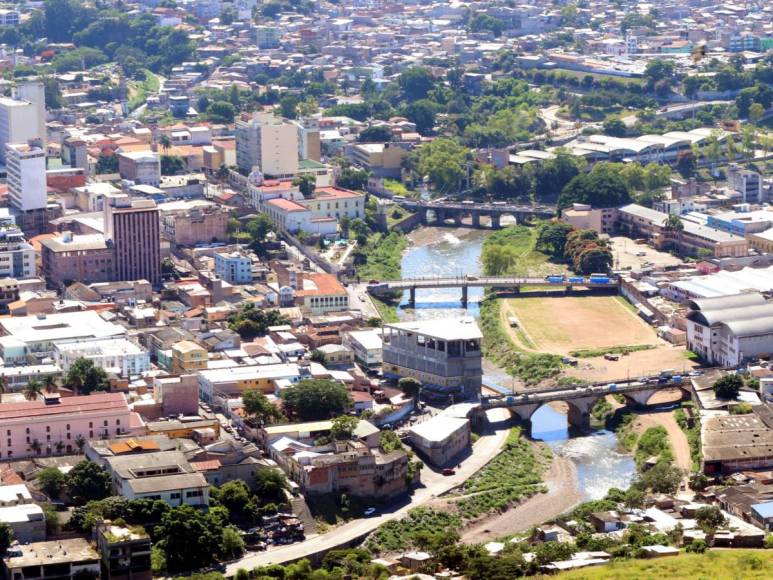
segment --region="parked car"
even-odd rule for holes
[[[373,516],[376,512],[376,508],[374,507],[368,507],[368,508],[364,510],[363,514],[365,517],[369,517]]]
[[[451,476],[455,475],[456,471],[452,468],[444,468],[442,471],[442,475],[447,476]]]

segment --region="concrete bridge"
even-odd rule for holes
[[[367,289],[370,294],[377,296],[406,290],[410,291],[409,306],[415,306],[417,289],[460,288],[462,293],[461,300],[462,305],[466,308],[468,300],[468,291],[469,287],[491,288],[508,291],[517,295],[523,286],[547,288],[561,288],[570,293],[574,288],[579,287],[595,290],[617,291],[617,279],[613,277],[563,276],[532,277],[496,276],[469,276],[449,277],[406,278],[400,280],[390,281],[375,281],[368,285]]]
[[[692,395],[692,386],[688,378],[677,375],[668,377],[647,377],[634,380],[628,380],[592,385],[581,385],[569,387],[563,387],[547,390],[483,398],[481,404],[482,409],[499,408],[508,408],[524,422],[530,421],[532,416],[542,405],[552,402],[566,402],[569,408],[568,421],[570,425],[584,431],[590,430],[591,410],[600,399],[610,394],[622,394],[628,402],[638,407],[645,407],[652,396],[660,391],[678,389],[682,390],[682,400],[689,400]]]
[[[556,206],[516,204],[504,202],[479,202],[465,201],[460,202],[450,201],[427,201],[407,199],[393,200],[404,208],[419,215],[422,224],[440,226],[445,225],[446,220],[452,219],[454,226],[461,226],[464,217],[471,216],[473,228],[481,228],[481,217],[489,217],[491,221],[491,229],[500,229],[502,216],[511,215],[518,223],[522,223],[528,219],[534,217],[548,219],[554,217],[556,213]],[[430,212],[434,217],[434,221],[430,221],[429,216]]]

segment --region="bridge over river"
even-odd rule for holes
[[[499,229],[502,216],[511,215],[519,224],[533,217],[544,219],[548,219],[556,216],[556,207],[548,205],[515,204],[504,202],[484,202],[439,200],[433,201],[416,200],[403,198],[393,198],[393,201],[408,210],[419,215],[422,223],[426,225],[431,223],[438,226],[445,225],[446,220],[452,219],[455,226],[461,226],[464,216],[471,216],[473,228],[481,228],[481,217],[489,217],[491,221],[491,229]],[[430,213],[435,217],[433,223],[429,219]]]
[[[409,290],[409,307],[415,306],[417,289],[460,288],[462,293],[461,302],[463,307],[467,307],[468,297],[468,288],[473,287],[492,288],[518,294],[523,286],[546,288],[563,288],[567,293],[578,287],[594,290],[602,289],[611,290],[617,290],[617,278],[603,275],[595,276],[553,276],[541,277],[529,276],[525,277],[503,276],[468,276],[405,278],[400,280],[386,281],[372,281],[367,288],[369,293],[376,296],[381,296],[396,292]]]
[[[646,406],[651,397],[658,392],[666,390],[681,389],[684,401],[692,397],[692,384],[688,377],[674,374],[666,374],[662,376],[643,377],[635,379],[629,379],[601,384],[562,387],[525,393],[506,394],[481,398],[481,406],[483,410],[494,408],[508,408],[523,421],[529,421],[534,413],[543,405],[552,402],[566,402],[569,408],[568,415],[569,424],[581,430],[589,430],[592,407],[602,398],[610,394],[621,394],[631,403],[639,407]]]

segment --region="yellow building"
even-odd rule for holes
[[[180,341],[172,346],[172,351],[171,374],[190,374],[207,368],[208,360],[208,355],[206,350],[197,343],[190,341]]]

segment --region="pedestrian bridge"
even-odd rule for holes
[[[543,405],[552,402],[566,402],[569,408],[568,421],[570,425],[584,431],[590,430],[591,410],[600,399],[610,394],[622,394],[630,404],[639,407],[645,407],[653,395],[661,391],[677,389],[682,390],[682,400],[689,400],[692,395],[692,387],[689,379],[680,375],[657,376],[592,385],[581,385],[530,392],[481,398],[481,406],[483,410],[494,408],[507,408],[525,422],[530,420],[533,414]]]
[[[376,296],[382,296],[396,292],[409,291],[409,305],[414,307],[416,300],[416,289],[423,289],[460,288],[462,293],[461,300],[462,305],[466,307],[468,300],[468,291],[469,287],[480,288],[492,288],[518,294],[523,286],[546,288],[561,288],[570,292],[574,287],[617,290],[617,279],[613,277],[575,276],[522,277],[504,276],[472,276],[468,275],[453,277],[434,277],[404,278],[400,280],[388,281],[378,281],[374,280],[366,287],[369,293]]]

